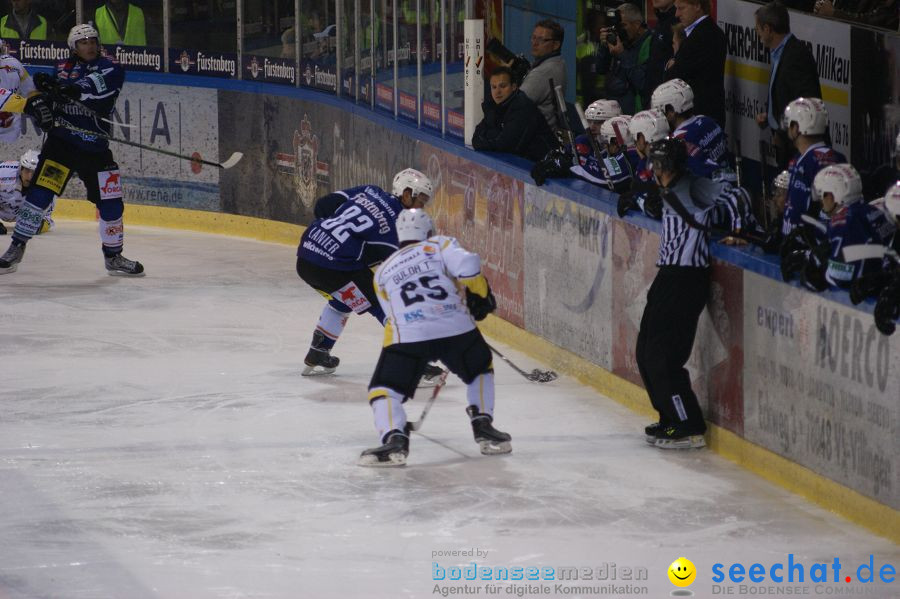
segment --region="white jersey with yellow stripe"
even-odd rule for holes
[[[460,284],[468,285],[472,281],[482,281],[480,256],[464,249],[454,237],[434,236],[427,240],[406,246],[393,254],[376,270],[374,282],[379,300],[387,316],[384,345],[431,340],[458,335],[476,328],[475,322],[468,310]]]
[[[36,91],[31,76],[17,59],[8,55],[0,55],[0,142],[13,142],[21,135],[21,99],[14,102],[15,106],[3,107],[14,95],[24,99]]]

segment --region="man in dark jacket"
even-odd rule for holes
[[[601,48],[598,61],[598,72],[606,73],[606,89],[605,98],[617,101],[622,108],[623,114],[632,115],[646,108],[643,96],[647,63],[649,58],[651,35],[643,21],[641,11],[635,4],[623,3],[617,9],[620,15],[621,26],[619,31],[611,27],[606,30],[606,44]],[[624,39],[620,36],[624,32]]]
[[[652,35],[649,59],[647,63],[644,86],[642,93],[644,107],[649,106],[652,93],[658,86],[666,80],[665,71],[666,64],[673,56],[672,33],[672,26],[678,22],[674,0],[652,0],[657,23],[651,33]]]
[[[757,114],[756,119],[761,128],[770,127],[772,131],[772,142],[776,151],[776,158],[779,168],[784,169],[790,160],[793,149],[782,126],[782,117],[787,104],[800,97],[821,98],[821,89],[816,62],[808,46],[790,32],[789,14],[785,6],[776,0],[757,9],[756,13],[756,31],[763,45],[770,50],[772,67],[768,88],[768,111]]]
[[[724,73],[726,57],[726,38],[724,33],[710,16],[710,0],[675,0],[676,14],[685,28],[686,38],[679,49],[666,73],[666,80],[680,78],[690,85],[695,94],[694,105],[696,112],[713,118],[725,130],[725,106]]]
[[[506,67],[497,67],[490,77],[492,99],[484,101],[482,105],[484,115],[483,119],[476,127],[472,140],[473,149],[513,153],[535,161],[542,158],[557,145],[554,134],[536,106],[513,82],[511,70]]]

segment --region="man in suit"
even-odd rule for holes
[[[706,115],[712,118],[724,129],[725,125],[725,106],[724,73],[726,57],[726,36],[709,15],[710,9],[710,0],[675,0],[676,15],[684,27],[686,37],[666,72],[666,80],[678,78],[684,80],[695,91],[694,106],[697,113]]]
[[[817,66],[811,51],[805,43],[794,36],[790,31],[789,14],[785,6],[776,0],[761,7],[755,12],[756,30],[760,40],[770,51],[772,68],[768,89],[768,111],[757,114],[756,121],[761,128],[769,127],[772,131],[772,142],[776,152],[776,160],[780,169],[784,169],[790,160],[792,147],[782,126],[782,116],[787,105],[795,99],[801,97],[822,98]]]

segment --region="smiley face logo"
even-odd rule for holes
[[[696,569],[693,563],[685,557],[680,557],[669,566],[668,572],[668,576],[673,585],[680,587],[686,587],[692,584],[696,577]]]

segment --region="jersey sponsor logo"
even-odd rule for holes
[[[100,73],[93,73],[87,77],[88,79],[93,82],[96,88],[98,93],[106,92],[107,86],[105,81],[103,77]]]
[[[436,315],[440,316],[445,314],[458,312],[460,308],[459,304],[452,303],[450,304],[444,304],[432,306],[432,312]]]
[[[371,304],[355,283],[351,281],[336,291],[333,295],[340,301],[357,313],[362,313],[371,307]]]
[[[418,309],[413,311],[407,312],[403,314],[405,322],[408,323],[427,320],[421,309]]]
[[[35,183],[52,191],[57,195],[61,194],[63,188],[68,178],[70,172],[69,168],[53,160],[45,160]]]
[[[102,171],[98,173],[98,182],[101,200],[122,198],[122,188],[119,170],[114,171]]]
[[[425,254],[429,255],[433,255],[437,252],[437,248],[433,246],[427,245],[422,246],[422,250]]]

